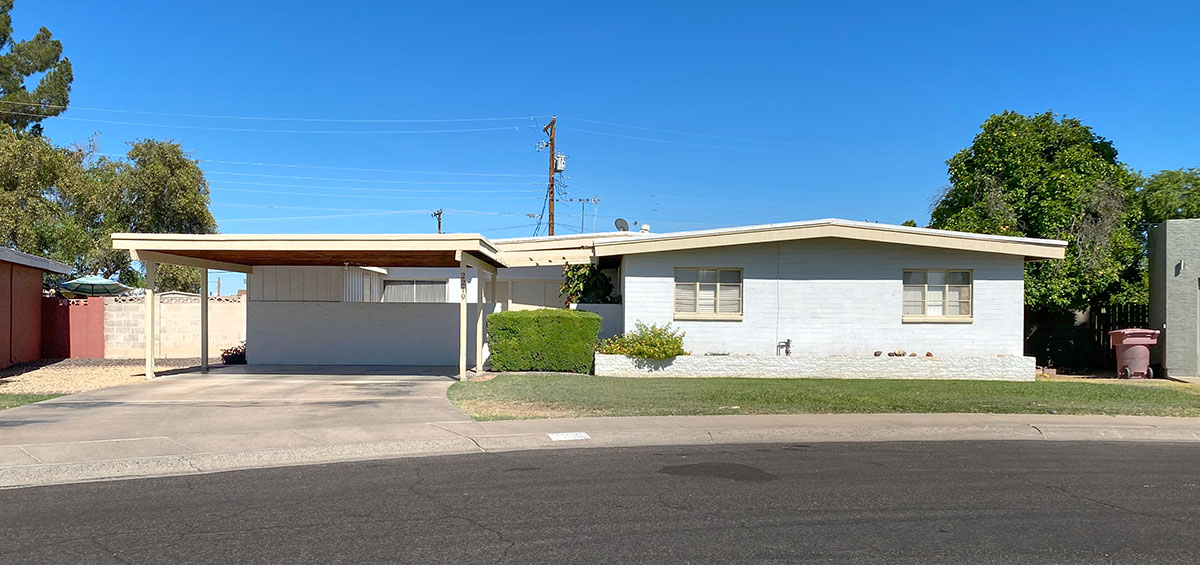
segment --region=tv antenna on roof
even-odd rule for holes
[[[629,231],[629,224],[624,218],[619,218],[614,221],[615,226],[618,231]]]

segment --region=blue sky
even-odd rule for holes
[[[75,65],[71,110],[44,125],[57,143],[83,142],[96,133],[104,152],[123,153],[127,141],[146,137],[175,139],[202,162],[213,191],[213,212],[223,232],[432,232],[436,225],[427,211],[443,207],[447,231],[481,232],[491,237],[529,236],[543,205],[547,155],[534,150],[547,115],[559,115],[559,150],[568,156],[566,198],[600,198],[598,210],[587,207],[586,229],[610,230],[615,216],[650,224],[656,232],[829,217],[886,222],[927,221],[930,199],[946,182],[945,160],[970,141],[987,116],[1008,109],[1031,113],[1049,110],[1079,118],[1116,143],[1123,161],[1141,171],[1200,166],[1200,111],[1194,24],[1200,17],[1196,3],[915,3],[870,2],[606,3],[601,7],[546,3],[284,2],[186,2],[128,1],[107,3],[18,0],[13,15],[18,37],[30,37],[39,25],[49,27]],[[579,203],[559,204],[559,234],[579,230]],[[513,118],[476,121],[387,122],[468,118]],[[251,117],[234,119],[163,114]]]

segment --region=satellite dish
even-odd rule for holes
[[[623,218],[619,218],[614,221],[615,226],[618,231],[629,231],[629,225],[627,221]]]

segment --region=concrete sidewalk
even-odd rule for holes
[[[460,418],[412,423],[350,425],[338,419],[309,421],[308,425],[237,432],[190,434],[185,430],[148,430],[143,436],[63,442],[12,443],[7,436],[11,431],[0,427],[0,488],[8,488],[121,478],[179,475],[254,468],[404,457],[563,448],[715,444],[870,441],[993,440],[1072,441],[1087,440],[1200,442],[1200,418],[952,414],[872,414],[868,415],[796,415],[600,418],[475,422]]]

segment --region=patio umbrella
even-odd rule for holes
[[[116,296],[131,289],[132,288],[118,282],[96,275],[90,275],[62,283],[58,286],[64,291],[83,296]]]

